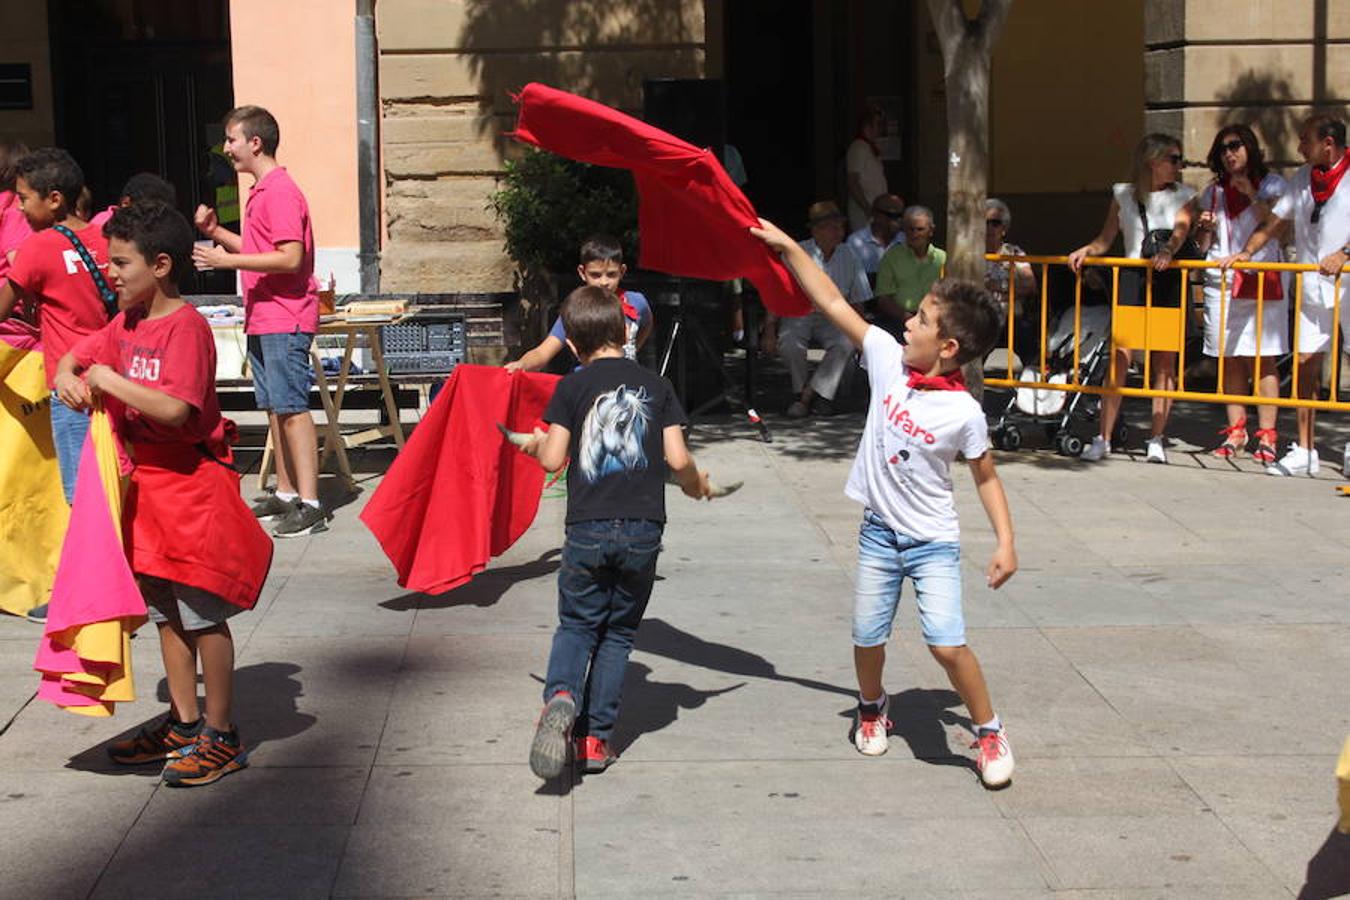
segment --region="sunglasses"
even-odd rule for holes
[[[1001,227],[1004,225],[1004,221],[1000,218],[991,218],[986,220],[986,227]]]
[[[1226,152],[1236,152],[1246,146],[1241,140],[1235,139],[1226,142],[1221,145],[1222,150]]]
[[[897,221],[903,218],[904,214],[903,210],[899,211],[877,210],[875,212],[888,218],[894,221]]]

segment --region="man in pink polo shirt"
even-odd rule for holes
[[[318,500],[317,433],[308,407],[312,376],[310,348],[319,323],[317,287],[313,277],[315,248],[309,211],[304,195],[275,157],[279,140],[279,125],[267,109],[245,105],[226,113],[224,151],[238,172],[252,175],[255,181],[248,196],[241,236],[221,227],[214,210],[200,205],[195,216],[197,228],[218,246],[195,248],[194,258],[199,268],[239,269],[243,290],[249,363],[259,407],[268,412],[277,473],[276,491],[254,505],[253,511],[260,519],[275,520],[274,537],[295,537],[327,530],[328,515]]]

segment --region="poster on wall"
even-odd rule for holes
[[[899,161],[902,155],[902,144],[901,127],[903,108],[902,98],[898,96],[875,96],[867,98],[867,104],[881,110],[885,114],[882,132],[877,140],[882,161]]]

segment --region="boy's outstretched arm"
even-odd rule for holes
[[[563,343],[552,335],[548,335],[537,345],[522,355],[519,359],[506,363],[504,367],[509,371],[525,371],[529,372],[540,371],[552,361],[562,349]]]
[[[1015,573],[1018,567],[1010,512],[1003,487],[995,469],[992,456],[988,451],[979,457],[968,461],[976,483],[977,491],[996,535],[997,546],[986,572],[988,586],[996,590]]]
[[[534,440],[522,447],[522,452],[537,459],[541,466],[550,473],[558,471],[566,462],[570,436],[570,430],[554,422],[546,433],[536,427],[534,431]]]
[[[698,470],[685,442],[682,429],[678,424],[663,428],[663,450],[666,462],[672,476],[686,495],[694,499],[711,498],[711,487],[707,473]]]
[[[766,220],[760,218],[760,228],[750,228],[750,232],[779,254],[812,302],[855,346],[861,348],[869,324],[843,296],[830,278],[791,237]]]

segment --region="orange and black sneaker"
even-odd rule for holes
[[[575,747],[575,755],[576,763],[584,774],[597,774],[604,771],[618,759],[618,755],[612,750],[606,741],[590,736],[576,738]]]
[[[206,785],[247,766],[248,755],[235,731],[221,732],[205,726],[192,749],[179,758],[173,759],[165,766],[162,777],[166,785],[178,787]]]
[[[107,748],[108,756],[113,762],[124,765],[137,765],[171,759],[191,750],[203,729],[202,719],[190,725],[175,722],[171,715],[166,715],[156,726],[144,725],[131,738],[110,744]]]

